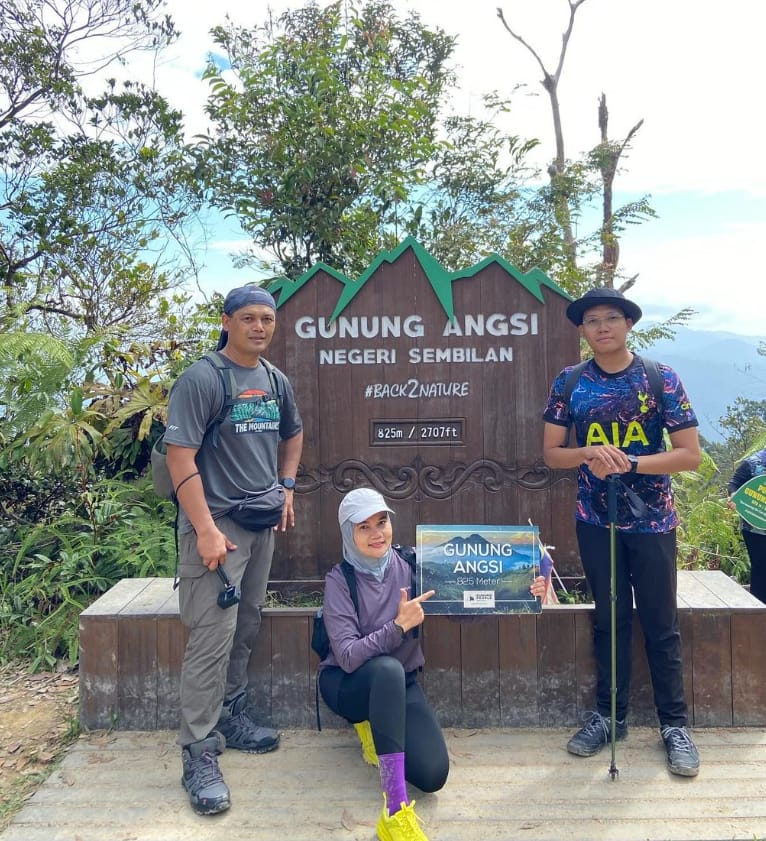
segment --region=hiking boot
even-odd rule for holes
[[[276,730],[258,725],[250,718],[245,709],[246,703],[245,693],[241,693],[235,700],[224,705],[224,714],[216,726],[216,730],[222,733],[226,740],[226,747],[252,753],[265,753],[275,750],[279,745],[280,736]]]
[[[219,767],[217,758],[225,746],[225,741],[214,731],[208,738],[188,745],[182,749],[182,759],[183,769],[182,784],[188,793],[191,805],[195,812],[201,815],[215,814],[227,810],[230,806],[230,793]]]
[[[362,721],[364,722],[355,723],[354,727],[361,743],[363,760],[368,764],[378,768],[379,762],[369,721]]]
[[[661,729],[661,734],[666,750],[669,769],[672,773],[683,776],[696,776],[699,771],[699,758],[698,751],[686,727],[663,725]]]
[[[401,809],[389,817],[386,801],[386,795],[384,794],[384,806],[377,824],[377,836],[380,841],[428,841],[427,837],[423,832],[419,825],[420,820],[414,811],[415,801],[412,801],[409,805],[401,804]]]
[[[599,752],[611,739],[611,719],[603,716],[595,711],[590,714],[590,718],[570,740],[567,745],[567,752],[580,756],[591,756]],[[616,721],[616,739],[621,740],[627,736],[628,728],[625,719]]]

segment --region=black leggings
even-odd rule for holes
[[[351,674],[347,674],[340,667],[326,667],[319,674],[319,685],[322,697],[332,711],[354,723],[369,720],[376,749],[379,755],[405,752],[405,779],[424,792],[433,792],[442,788],[449,773],[449,757],[440,726],[417,681],[415,673],[406,674],[400,662],[395,657],[379,656],[371,659]]]

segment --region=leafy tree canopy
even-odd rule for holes
[[[25,324],[60,336],[73,328],[81,334],[121,327],[139,334],[157,330],[160,301],[181,279],[178,266],[168,257],[167,244],[174,238],[183,239],[183,223],[196,206],[184,177],[186,158],[179,115],[158,95],[137,82],[108,80],[97,94],[88,93],[110,64],[139,49],[157,50],[175,36],[171,20],[158,14],[164,0],[0,0],[0,161],[0,296],[0,330],[16,330]]]
[[[372,0],[360,8],[338,2],[321,9],[315,3],[293,11],[252,30],[231,25],[214,30],[214,39],[226,55],[225,62],[213,57],[205,73],[212,87],[207,109],[214,128],[199,146],[199,159],[212,202],[237,216],[256,244],[273,254],[285,275],[297,277],[319,260],[347,272],[361,271],[381,246],[380,227],[392,218],[397,203],[406,200],[422,179],[437,146],[437,118],[442,98],[454,81],[448,62],[454,47],[454,38],[426,28],[414,12],[401,21],[386,0]]]

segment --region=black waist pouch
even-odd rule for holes
[[[251,495],[239,503],[225,515],[240,526],[248,530],[255,531],[273,527],[280,522],[285,501],[285,492],[280,484],[273,488],[258,494]]]

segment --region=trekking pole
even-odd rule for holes
[[[611,679],[610,694],[611,710],[611,762],[609,770],[610,778],[614,781],[619,773],[616,764],[616,736],[617,664],[616,625],[616,605],[617,601],[616,584],[616,531],[617,509],[617,475],[609,475],[607,479],[608,492],[607,499],[608,516],[610,533],[610,605]]]

